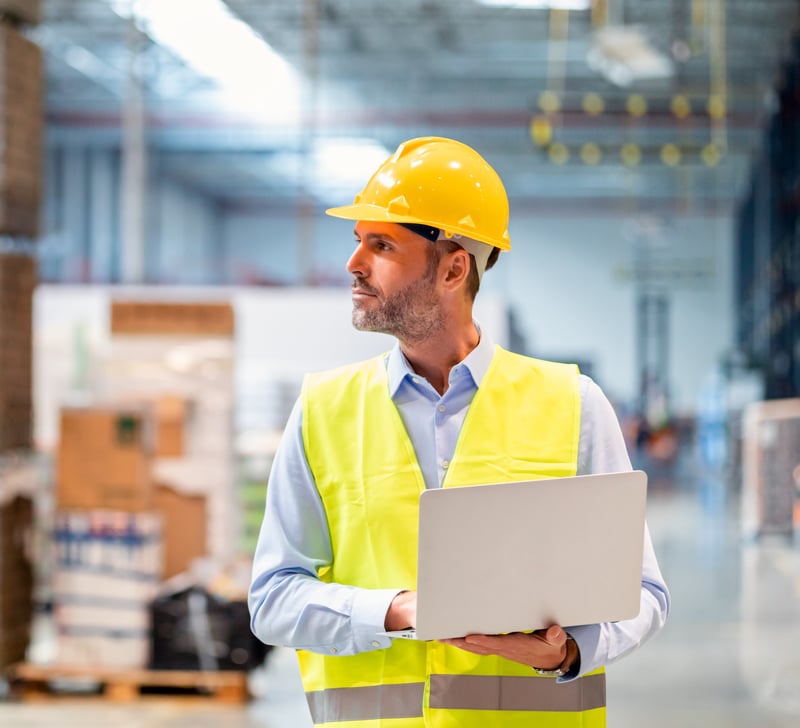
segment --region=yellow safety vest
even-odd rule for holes
[[[326,512],[332,544],[333,563],[318,573],[321,580],[372,589],[416,588],[418,500],[426,486],[410,440],[389,392],[384,356],[306,378],[303,389],[303,437],[307,458]],[[498,657],[483,657],[436,642],[394,641],[390,648],[345,657],[298,651],[303,683],[314,723],[329,728],[485,728],[495,726],[506,728],[602,728],[605,724],[605,678],[602,669],[569,683],[557,684],[554,678],[538,677],[530,667]],[[575,475],[580,422],[580,402],[577,367],[523,357],[498,348],[466,416],[443,487]]]

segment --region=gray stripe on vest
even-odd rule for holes
[[[309,692],[306,695],[313,722],[317,724],[339,721],[363,721],[381,718],[413,718],[422,717],[423,713],[422,706],[425,683],[408,683],[348,688],[338,688]]]
[[[602,707],[606,705],[605,674],[588,675],[572,682],[558,683],[552,678],[516,676],[431,675],[430,707],[437,709],[510,710],[533,711],[570,712],[584,711]]]

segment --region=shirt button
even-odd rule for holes
[[[373,640],[371,643],[372,646],[376,648],[381,646],[381,643],[377,640]]]
[[[449,467],[449,463],[450,464],[448,460],[443,460],[442,463],[442,468],[446,469],[447,468]]]
[[[446,406],[442,404],[440,404],[437,409],[440,411],[438,412],[445,412],[446,410]]]
[[[338,653],[338,649],[335,647],[331,647],[330,649],[330,653],[332,654],[336,654]]]
[[[412,377],[412,382],[416,384],[419,384],[420,381],[418,377]]]

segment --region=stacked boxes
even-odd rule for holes
[[[43,135],[43,89],[42,72],[43,62],[41,49],[22,35],[9,23],[0,23],[0,155],[0,234],[33,238],[37,237],[41,194],[42,143]]]
[[[0,451],[30,448],[32,433],[32,302],[36,278],[36,264],[33,258],[19,254],[0,254]]]
[[[141,668],[148,664],[151,639],[151,603],[160,580],[185,572],[196,558],[210,554],[224,558],[236,544],[229,522],[232,501],[233,399],[233,311],[229,304],[125,301],[114,303],[111,312],[112,341],[94,376],[94,405],[62,408],[57,468],[54,588],[59,662],[66,665]]]
[[[33,576],[29,550],[33,524],[33,513],[32,500],[24,496],[17,496],[0,506],[0,669],[24,659],[29,641],[33,603]]]
[[[230,303],[207,301],[182,302],[178,301],[116,300],[111,305],[111,345],[99,368],[95,382],[97,394],[105,401],[147,402],[153,411],[155,424],[155,455],[152,465],[152,481],[183,498],[185,507],[198,517],[201,510],[197,497],[205,499],[206,526],[202,535],[209,555],[224,563],[237,551],[238,509],[235,504],[233,447],[234,443],[233,409],[234,405],[234,311]],[[182,559],[178,545],[166,541],[166,552]]]
[[[150,608],[161,574],[161,524],[158,515],[151,513],[129,513],[97,510],[86,512],[63,511],[57,514],[54,532],[55,564],[53,589],[55,617],[58,640],[58,659],[61,664],[76,666],[99,666],[121,668],[144,668],[149,660],[150,626]]]
[[[150,476],[152,449],[152,421],[143,407],[86,407],[82,408],[66,408],[62,410],[57,473],[57,502],[61,509],[104,509],[134,512],[152,508],[152,490]]]

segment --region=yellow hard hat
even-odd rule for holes
[[[438,137],[420,137],[401,143],[395,152],[377,169],[361,192],[357,194],[352,205],[331,208],[325,211],[328,215],[351,220],[402,223],[418,223],[440,228],[446,236],[461,235],[506,251],[511,249],[508,227],[509,209],[507,196],[501,179],[491,166],[472,148],[455,140]]]

